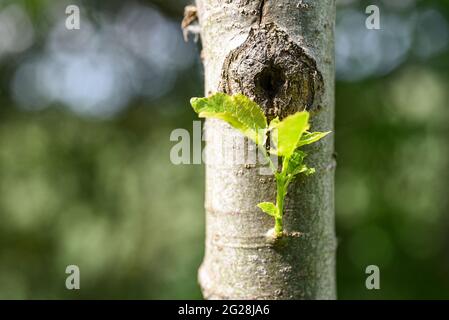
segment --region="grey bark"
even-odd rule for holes
[[[273,219],[256,208],[257,203],[275,200],[276,188],[273,176],[260,175],[259,166],[221,161],[225,153],[241,150],[248,142],[237,144],[233,138],[237,133],[223,121],[206,119],[205,129],[206,143],[206,247],[204,260],[199,271],[199,280],[204,297],[210,299],[332,299],[336,298],[335,279],[335,257],[336,243],[334,229],[334,180],[333,137],[328,137],[309,148],[308,164],[316,169],[316,173],[308,177],[300,177],[289,188],[285,203],[284,226],[289,235],[278,241],[272,241],[265,235],[274,225]],[[232,94],[242,92],[260,104],[269,118],[276,116],[284,117],[299,110],[310,110],[313,131],[333,130],[334,102],[334,36],[335,0],[310,1],[301,0],[196,0],[203,49],[202,54],[205,71],[205,95],[220,91]],[[214,136],[224,137],[224,146],[217,144]]]

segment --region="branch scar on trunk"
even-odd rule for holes
[[[288,35],[274,23],[270,23],[251,29],[245,42],[229,53],[224,62],[222,70],[221,81],[219,90],[228,94],[242,93],[261,105],[269,121],[277,116],[281,118],[299,111],[306,110],[312,112],[317,111],[320,107],[320,99],[323,89],[323,78],[317,67],[314,59],[308,55],[302,47],[289,39]]]

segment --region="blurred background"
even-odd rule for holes
[[[204,223],[203,203],[204,169],[201,165],[173,165],[169,158],[171,131],[176,128],[192,129],[192,120],[197,119],[188,103],[190,97],[204,95],[198,44],[184,42],[180,26],[184,6],[190,2],[178,0],[130,1],[100,1],[0,0],[0,298],[59,298],[200,299],[201,295],[196,280],[197,269],[203,257]],[[336,212],[338,241],[338,295],[340,299],[406,299],[449,298],[449,50],[449,2],[417,0],[379,1],[343,1],[337,1],[336,53],[337,71],[336,100],[336,147],[338,165],[336,177]],[[74,3],[81,8],[81,30],[69,31],[65,28],[65,7]],[[79,265],[81,272],[81,290],[68,291],[65,287],[65,267],[71,264]],[[381,273],[381,290],[365,289],[365,267],[371,264],[379,265]],[[380,6],[381,30],[367,30],[365,9],[370,3]]]

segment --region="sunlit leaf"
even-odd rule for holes
[[[270,202],[262,202],[257,205],[261,210],[271,216],[276,217],[278,214],[278,210],[274,203]]]
[[[319,140],[328,135],[332,131],[322,132],[306,132],[308,131],[304,132],[297,146],[298,147],[305,145],[311,144],[318,141]]]
[[[199,117],[208,118],[215,118],[223,120],[255,142],[260,145],[264,144],[267,130],[267,120],[262,110],[259,105],[247,97],[241,94],[239,94],[232,96],[222,93],[218,93],[206,98],[192,98],[190,102],[194,110],[198,113]]]
[[[299,112],[287,117],[281,121],[276,118],[270,123],[270,127],[272,139],[276,148],[275,153],[280,156],[286,157],[290,157],[296,149],[302,135],[309,127],[308,121],[309,119],[309,113],[305,111]]]

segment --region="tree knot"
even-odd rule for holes
[[[261,105],[267,117],[271,119],[277,116],[281,118],[302,110],[312,111],[318,107],[323,88],[322,74],[318,71],[315,60],[305,52],[301,46],[291,40],[286,32],[273,23],[269,23],[251,29],[245,42],[228,54],[223,65],[219,91],[229,94],[242,93]]]

